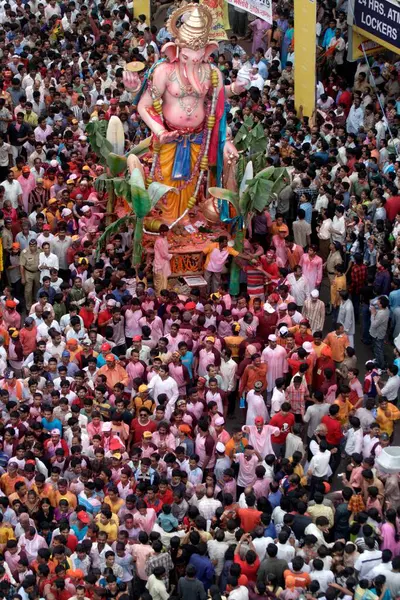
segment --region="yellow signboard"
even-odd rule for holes
[[[295,105],[297,112],[302,105],[304,116],[311,117],[314,111],[315,107],[316,75],[316,52],[315,35],[311,34],[316,30],[316,1],[312,0],[294,0],[294,40],[295,62],[294,77]]]
[[[353,26],[352,31],[352,60],[357,60],[360,58],[364,58],[364,51],[367,56],[373,55],[384,50],[382,46],[376,42],[358,33],[357,28]]]
[[[137,17],[142,14],[146,15],[146,20],[147,24],[150,24],[150,19],[151,15],[150,8],[150,0],[135,0],[134,5],[134,17],[138,18]]]
[[[230,29],[227,4],[225,0],[200,0],[200,4],[207,6],[212,12],[214,16],[214,23],[210,33],[210,39],[216,41],[223,41],[227,39],[226,30]]]

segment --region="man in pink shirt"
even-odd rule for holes
[[[169,364],[169,373],[171,377],[175,380],[178,386],[179,392],[182,395],[186,395],[186,387],[190,382],[190,376],[187,368],[181,362],[181,355],[175,350],[172,354],[172,360]]]
[[[146,571],[146,561],[149,555],[154,553],[152,546],[147,542],[149,541],[148,534],[144,531],[140,531],[138,538],[140,544],[134,544],[130,547],[130,551],[135,561],[136,570],[137,576],[143,589],[148,578]],[[154,513],[156,512],[152,509],[151,509]]]
[[[126,372],[128,373],[129,381],[129,387],[135,378],[139,377],[143,379],[146,372],[146,364],[140,360],[139,356],[139,352],[136,350],[132,350],[131,355],[130,361],[126,367]]]
[[[282,346],[277,344],[277,336],[271,333],[268,337],[268,346],[263,351],[261,357],[262,362],[268,363],[267,380],[267,391],[271,393],[275,385],[276,379],[282,377],[287,373],[289,369],[287,361],[287,354],[285,348]]]
[[[207,375],[207,366],[211,364],[219,367],[221,363],[220,353],[214,347],[215,338],[210,336],[205,338],[205,347],[200,346],[195,353],[194,372],[198,375],[204,377]]]
[[[242,428],[243,433],[247,434],[249,443],[260,456],[263,460],[268,454],[274,454],[271,439],[271,435],[278,435],[280,432],[279,427],[276,427],[265,424],[262,416],[256,416],[254,425],[244,426]]]
[[[169,253],[169,247],[167,237],[169,230],[168,225],[162,224],[159,231],[160,235],[157,239],[154,246],[154,285],[157,297],[159,296],[162,289],[167,289],[168,278],[171,274],[170,260],[173,255]]]
[[[139,323],[140,327],[147,326],[151,329],[151,340],[157,342],[163,335],[163,323],[160,317],[156,316],[155,310],[150,310],[146,312],[146,316],[140,318]]]
[[[146,502],[143,500],[138,500],[137,505],[137,512],[134,516],[134,521],[135,527],[146,532],[148,536],[153,528],[157,518],[156,511],[152,508],[148,508]]]
[[[239,497],[246,487],[253,486],[256,480],[255,470],[261,458],[257,451],[251,445],[245,446],[244,453],[239,453],[234,455],[234,461],[239,464],[239,470],[237,480],[237,496]]]
[[[242,258],[251,262],[252,264],[258,262],[251,257],[245,254],[241,254],[232,247],[228,245],[228,238],[225,236],[220,236],[217,242],[209,244],[203,251],[206,256],[204,277],[207,282],[207,295],[218,290],[221,283],[221,274],[229,255],[230,256]]]
[[[308,250],[308,253],[302,256],[299,263],[303,270],[303,277],[308,280],[309,290],[318,289],[321,283],[323,274],[323,262],[321,257],[317,256],[317,246],[311,245]]]

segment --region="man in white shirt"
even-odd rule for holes
[[[337,206],[335,211],[335,215],[333,219],[332,227],[331,231],[332,235],[332,242],[337,241],[343,244],[345,240],[346,230],[344,215],[344,206]]]
[[[231,358],[232,352],[228,347],[221,352],[221,356],[220,375],[222,380],[221,385],[221,389],[229,394],[235,391],[236,387],[236,374],[238,366],[236,362]]]
[[[382,550],[382,562],[373,568],[370,572],[368,576],[372,582],[378,575],[385,575],[386,577],[387,572],[392,571],[392,552],[388,549]]]
[[[206,490],[206,495],[202,498],[198,504],[198,508],[201,515],[207,520],[211,521],[215,516],[216,510],[222,506],[221,501],[214,499],[214,489],[209,486]]]
[[[398,393],[400,386],[400,378],[398,374],[398,367],[393,364],[387,370],[389,377],[387,381],[383,387],[380,387],[380,377],[378,376],[374,377],[374,381],[378,395],[386,397],[388,401],[392,402],[397,403]]]
[[[331,452],[328,450],[328,446],[326,440],[322,439],[319,445],[319,449],[316,453],[312,458],[308,469],[307,474],[311,475],[310,494],[311,499],[314,493],[315,487],[317,483],[327,479],[331,473],[329,464],[331,456]]]
[[[362,450],[363,458],[366,458],[370,456],[375,445],[375,448],[379,443],[380,425],[375,422],[370,425],[370,430],[363,438],[363,446]]]
[[[395,556],[392,561],[392,570],[385,573],[386,580],[385,584],[387,588],[390,593],[392,598],[396,598],[400,593],[400,556]]]
[[[320,588],[321,592],[325,593],[330,584],[334,582],[335,578],[333,572],[330,570],[324,569],[324,562],[319,558],[315,558],[312,563],[313,570],[309,573],[312,581],[318,581]]]
[[[174,405],[179,395],[178,387],[176,382],[173,378],[169,376],[169,372],[168,365],[161,365],[159,370],[159,374],[152,378],[148,386],[148,390],[150,395],[158,405],[158,396],[161,394],[166,394],[168,398],[168,404]]]
[[[23,192],[20,183],[14,179],[14,172],[10,170],[7,175],[7,179],[0,184],[5,190],[4,200],[11,200],[12,208],[16,209],[22,205],[22,198]]]
[[[310,293],[309,286],[307,279],[303,276],[302,272],[302,268],[299,264],[294,268],[294,272],[289,274],[286,278],[286,282],[290,289],[290,292],[294,299],[298,308],[303,307],[305,300],[309,297]]]
[[[4,142],[4,136],[0,134],[0,174],[2,175],[1,179],[6,176],[13,157],[12,152],[11,145]]]
[[[277,558],[285,560],[289,563],[293,559],[295,555],[295,547],[288,543],[289,537],[289,533],[286,531],[281,531],[278,536],[278,541],[276,545],[278,549]]]
[[[355,453],[362,453],[363,441],[364,433],[361,427],[360,420],[354,416],[350,416],[349,421],[352,427],[347,430],[346,434],[346,438],[345,453],[350,456]]]
[[[332,547],[335,542],[329,543],[326,542],[324,535],[329,533],[329,521],[327,517],[323,516],[318,516],[315,523],[312,523],[307,526],[304,531],[305,535],[314,535],[317,539],[315,546],[317,548],[322,545],[328,547]]]
[[[40,252],[39,257],[40,283],[42,283],[44,277],[50,277],[50,269],[53,268],[57,270],[59,269],[59,262],[58,258],[55,254],[50,252],[50,242],[46,241],[42,243],[42,252]]]
[[[270,537],[264,537],[264,528],[261,526],[257,526],[254,532],[256,537],[253,540],[253,545],[258,556],[260,561],[264,560],[266,553],[267,546],[271,543],[274,543],[274,540]]]
[[[354,565],[356,571],[357,571],[359,580],[367,578],[369,580],[369,574],[371,570],[382,562],[382,551],[374,549],[375,545],[375,538],[366,538],[365,541],[366,548],[356,561]]]
[[[229,592],[229,600],[249,600],[249,595],[248,588],[242,585],[239,586],[237,577],[229,576],[227,583],[227,589]]]
[[[38,326],[37,331],[37,337],[36,335],[37,340],[44,339],[48,340],[50,336],[49,335],[49,329],[54,329],[60,333],[61,333],[60,326],[58,322],[54,319],[54,315],[49,311],[44,311],[42,316],[43,322]]]
[[[285,379],[282,377],[276,379],[275,384],[272,394],[271,403],[271,416],[272,416],[280,411],[282,405],[285,401],[285,393],[284,389],[285,385]]]

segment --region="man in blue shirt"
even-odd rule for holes
[[[180,354],[181,362],[187,369],[189,373],[190,378],[191,380],[193,376],[192,373],[192,368],[194,357],[192,352],[188,350],[186,342],[180,342],[178,345],[178,350]]]
[[[322,47],[326,49],[329,47],[331,41],[335,35],[336,27],[336,22],[333,18],[329,23],[329,27],[325,31],[322,43]]]
[[[301,196],[300,199],[301,203],[299,208],[305,211],[305,220],[310,224],[311,224],[312,218],[312,208],[311,199],[309,195],[308,195],[306,191],[304,191]]]
[[[53,407],[47,406],[46,407],[43,412],[42,425],[45,430],[50,433],[52,429],[57,429],[60,431],[60,435],[62,435],[62,424],[60,420],[54,418],[53,413]]]
[[[262,48],[258,48],[255,52],[254,54],[254,58],[251,62],[253,66],[257,66],[259,75],[264,79],[264,81],[268,79],[268,70],[266,61],[264,58],[264,53]]]
[[[205,591],[207,592],[213,582],[215,575],[215,570],[213,565],[210,559],[206,556],[207,548],[206,544],[202,542],[197,545],[196,553],[191,556],[189,563],[196,567],[196,577],[203,583]]]

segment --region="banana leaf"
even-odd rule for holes
[[[276,181],[278,179],[282,176],[284,175],[289,176],[285,167],[274,167],[274,171],[272,179]]]
[[[116,195],[122,197],[128,201],[129,202],[130,202],[131,196],[131,191],[129,183],[123,178],[117,178],[117,177],[112,180],[113,181],[114,189]]]
[[[233,191],[223,188],[213,187],[209,187],[208,192],[215,198],[221,200],[225,200],[231,203],[234,208],[238,217],[241,213],[239,203],[239,195]]]
[[[145,217],[151,210],[151,203],[150,198],[148,192],[140,187],[135,185],[130,185],[131,193],[131,202],[135,215],[140,219]]]
[[[110,180],[111,181],[106,173],[104,173],[98,177],[94,180],[94,186],[96,191],[101,192],[105,192],[107,188],[107,184]]]
[[[154,208],[160,199],[167,193],[171,191],[177,194],[177,190],[172,186],[170,186],[157,182],[152,182],[149,186],[147,191],[150,199],[151,208]]]
[[[278,194],[290,183],[290,179],[286,169],[282,169],[284,170],[279,174],[279,178],[275,179],[274,184],[271,191],[274,194]]]
[[[95,142],[98,147],[101,147],[105,138],[101,135],[97,129],[96,129],[94,137],[95,138]]]
[[[241,195],[239,201],[240,213],[246,220],[249,210],[251,210],[250,203],[251,205],[251,198],[249,194],[249,190],[247,188],[246,191]]]
[[[99,239],[97,243],[97,252],[99,253],[103,245],[108,238],[113,235],[119,232],[122,227],[127,224],[133,221],[133,218],[130,214],[119,219],[111,224],[107,227],[102,235]]]
[[[102,137],[106,138],[107,131],[108,125],[108,121],[104,120],[102,121],[98,121],[94,122],[96,123],[97,130],[100,134]]]
[[[91,121],[87,124],[85,131],[86,135],[89,137],[95,134],[95,122]]]
[[[151,144],[151,136],[143,140],[138,144],[131,149],[129,151],[125,156],[127,157],[132,154],[136,155],[137,156],[141,156],[148,152]]]
[[[258,174],[264,169],[266,164],[266,160],[265,151],[250,155],[249,159],[253,162],[254,172]]]
[[[243,154],[239,156],[236,167],[236,178],[237,186],[239,189],[239,186],[244,176],[247,161],[244,155]]]
[[[249,210],[251,211],[255,210],[259,211],[263,211],[265,207],[268,203],[271,195],[271,191],[275,182],[273,182],[264,178],[255,178],[250,182],[248,187],[247,192],[250,198],[250,206]]]
[[[122,172],[126,170],[127,164],[127,160],[124,156],[120,156],[112,152],[109,152],[106,161],[112,175],[115,176]],[[112,146],[106,139],[105,141]],[[97,134],[96,139],[97,141]]]
[[[274,173],[276,169],[274,166],[270,166],[265,168],[260,171],[256,172],[257,173],[255,177],[258,178],[264,178],[268,180],[270,179],[274,180]]]
[[[249,148],[254,152],[265,152],[267,145],[267,139],[265,135],[264,129],[259,122],[250,132],[250,141],[249,139],[250,144]]]
[[[145,190],[145,184],[142,173],[141,172],[139,168],[134,168],[129,178],[129,184],[135,186],[139,187],[144,190]]]

